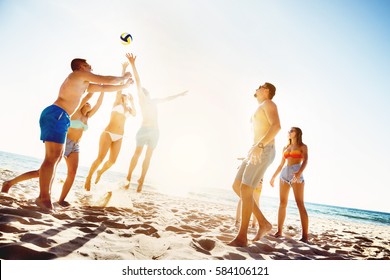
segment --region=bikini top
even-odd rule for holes
[[[293,158],[302,159],[303,157],[303,155],[300,150],[287,151],[287,149],[284,153],[284,157],[285,159],[289,158]]]
[[[123,105],[121,104],[119,104],[117,105],[112,108],[112,112],[116,112],[121,114],[125,116],[126,118],[130,116],[131,115],[129,111],[125,109]]]
[[[70,124],[70,128],[81,129],[83,129],[85,132],[88,128],[88,125],[83,123],[81,120],[71,120]]]

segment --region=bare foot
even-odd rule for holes
[[[2,187],[1,192],[8,193],[8,192],[11,187],[12,186],[11,181],[4,181]]]
[[[53,207],[50,200],[46,201],[43,201],[39,196],[35,201],[36,205],[38,206],[44,210],[52,210],[53,208]]]
[[[58,201],[58,204],[62,206],[62,207],[66,207],[70,206],[70,203],[66,201]]]
[[[127,183],[126,181],[125,185],[122,186],[122,188],[127,190],[128,189],[130,188],[131,181],[127,179],[126,178]]]
[[[258,232],[253,240],[253,241],[257,241],[261,239],[264,236],[270,231],[272,230],[272,225],[268,222],[266,225],[266,226],[259,227],[259,228]]]
[[[137,192],[141,192],[142,191],[143,183],[144,180],[143,179],[139,179],[138,181],[138,185]]]
[[[101,170],[99,170],[98,169],[97,174],[95,181],[95,185],[96,184],[100,181],[100,178],[102,174]]]
[[[309,243],[308,238],[306,238],[302,237],[299,241],[306,243]]]
[[[91,180],[90,179],[86,179],[85,183],[84,188],[86,191],[90,191],[91,187]]]
[[[247,247],[248,245],[248,241],[246,240],[239,240],[236,236],[236,238],[227,244],[228,246],[239,247]]]
[[[284,236],[281,234],[283,233],[276,232],[273,236],[277,238]]]

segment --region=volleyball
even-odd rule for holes
[[[132,34],[126,33],[122,33],[120,37],[122,44],[127,45],[129,45],[133,40],[133,39],[131,35]]]

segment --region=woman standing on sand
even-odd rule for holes
[[[70,126],[67,133],[64,156],[67,166],[67,174],[58,203],[63,206],[67,206],[70,204],[65,199],[73,184],[77,172],[79,160],[79,143],[82,137],[84,131],[88,130],[88,120],[95,114],[102,104],[104,94],[102,91],[93,109],[87,101],[92,97],[93,93],[88,93],[81,102],[78,108],[72,116]],[[9,181],[4,181],[2,188],[2,192],[7,192],[15,184],[30,179],[39,177],[39,170],[34,170],[22,174]]]
[[[278,237],[283,236],[282,232],[283,226],[285,220],[287,203],[288,203],[288,197],[291,186],[292,187],[296,203],[299,210],[302,228],[302,237],[299,241],[308,242],[308,215],[304,205],[304,179],[302,174],[307,165],[308,157],[308,148],[302,141],[302,130],[297,127],[292,127],[288,133],[289,144],[283,149],[283,154],[281,162],[271,179],[270,183],[273,187],[276,176],[281,172],[280,179],[280,201],[278,213],[278,232],[273,236]],[[285,166],[286,160],[288,165]]]
[[[109,159],[104,164],[101,170],[97,170],[97,175],[95,181],[96,185],[99,181],[101,176],[106,171],[115,163],[119,154],[121,147],[126,119],[130,116],[135,116],[136,112],[132,95],[122,94],[122,91],[118,91],[113,106],[109,123],[105,129],[101,134],[100,138],[98,156],[92,164],[91,166],[84,186],[85,190],[90,191],[92,177],[96,170],[103,161],[110,149]],[[129,62],[122,63],[122,72],[125,73]],[[130,105],[129,107],[128,101],[130,101]]]

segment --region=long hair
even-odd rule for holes
[[[301,129],[298,127],[291,127],[291,130],[295,130],[296,132],[297,143],[300,145],[303,145],[302,137],[303,133]],[[291,145],[291,139],[289,139],[289,145]]]

